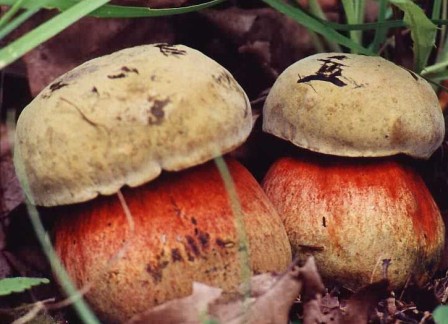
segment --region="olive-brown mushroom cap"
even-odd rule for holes
[[[176,171],[202,163],[216,156],[233,150],[247,138],[252,126],[250,106],[247,96],[228,71],[211,59],[196,50],[180,45],[157,44],[134,47],[89,61],[63,75],[47,87],[24,109],[17,123],[15,154],[16,167],[29,196],[36,205],[50,206],[75,203],[89,200],[100,194],[113,194],[123,185],[137,186],[156,178],[162,170]]]
[[[330,53],[321,53],[303,59],[290,66],[280,75],[270,92],[265,103],[263,115],[263,129],[300,147],[317,152],[341,156],[360,157],[374,157],[395,155],[401,153],[417,158],[428,158],[442,143],[445,129],[443,115],[436,95],[429,84],[419,76],[380,57],[370,57],[352,54]]]

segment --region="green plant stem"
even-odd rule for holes
[[[225,161],[222,156],[217,156],[214,160],[223,181],[228,195],[231,208],[235,221],[235,226],[239,243],[241,269],[242,281],[247,289],[245,289],[245,295],[248,296],[250,291],[249,282],[251,274],[247,236],[241,206],[234,182]]]
[[[47,233],[44,228],[37,210],[27,199],[26,202],[27,210],[37,237],[52,268],[58,279],[58,281],[67,295],[73,298],[73,305],[82,321],[87,324],[99,324],[98,320],[72,283],[71,280],[59,260],[54,250]]]
[[[358,24],[363,22],[364,20],[365,0],[342,0],[343,7],[345,12],[346,19],[349,24]],[[350,37],[355,43],[360,44],[362,43],[362,31],[359,30],[350,32]]]
[[[4,27],[4,25],[8,23],[20,9],[22,4],[24,0],[17,0],[7,11],[0,19],[0,29]]]
[[[55,252],[48,235],[41,221],[39,213],[36,207],[32,204],[28,198],[25,198],[25,203],[28,214],[39,242],[46,256],[59,283],[66,294],[70,297],[74,307],[83,323],[90,324],[98,324],[100,323],[73,284]],[[19,159],[15,159],[15,163],[17,167],[17,175],[25,192],[29,192],[29,184],[27,176],[23,171],[24,170],[23,161]],[[14,113],[10,112],[7,115],[7,125],[9,129],[14,129]]]
[[[439,19],[440,17],[441,12],[442,0],[434,0],[432,11],[431,18],[434,19]]]
[[[48,21],[44,23],[25,35],[21,37],[4,48],[0,50],[0,69],[13,62],[34,48],[57,34],[81,18],[109,1],[110,0],[85,0],[79,2],[67,10]]]
[[[438,72],[448,67],[448,60],[446,60],[439,63],[429,66],[428,66],[421,71],[421,74],[424,75],[429,75],[427,74]]]
[[[375,29],[375,35],[370,47],[371,50],[376,53],[379,51],[380,46],[385,40],[387,36],[387,33],[388,29],[381,25],[378,25]],[[380,23],[384,23],[386,19],[387,7],[388,0],[380,0],[379,3],[379,9],[377,21]]]
[[[39,7],[34,9],[28,9],[16,17],[0,30],[0,40],[4,38],[9,34],[15,29],[32,16],[39,11]]]

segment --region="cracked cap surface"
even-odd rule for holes
[[[87,62],[61,76],[43,90],[23,111],[19,118],[16,129],[15,162],[17,172],[27,195],[36,205],[51,206],[69,204],[90,200],[100,194],[107,195],[115,193],[124,185],[137,186],[156,178],[162,170],[177,171],[205,162],[219,155],[229,152],[245,141],[251,131],[252,123],[250,104],[246,95],[229,72],[213,60],[193,49],[179,45],[155,44],[125,49]]]
[[[340,53],[321,53],[302,59],[289,67],[278,78],[268,96],[263,111],[263,130],[289,141],[298,146],[313,151],[332,155],[358,157],[374,157],[394,155],[402,153],[417,158],[428,158],[442,143],[445,130],[443,115],[436,95],[429,83],[414,73],[398,66],[382,58]]]

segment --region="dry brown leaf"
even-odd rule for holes
[[[384,279],[383,280],[373,283],[362,288],[355,293],[347,302],[346,313],[344,317],[341,322],[345,324],[358,324],[367,323],[370,316],[380,300],[388,297],[388,290],[389,284],[388,280]]]
[[[292,305],[301,292],[307,296],[313,296],[312,301],[323,292],[323,286],[313,259],[311,257],[303,267],[292,266],[290,270],[281,275],[263,274],[252,277],[250,282],[251,290],[251,295],[246,298],[240,294],[234,295],[222,294],[221,289],[210,287],[203,284],[195,283],[193,287],[193,294],[187,297],[173,300],[153,308],[142,314],[132,319],[129,323],[135,324],[146,323],[187,323],[191,324],[200,323],[207,319],[212,319],[224,324],[234,324],[251,323],[264,324],[287,323],[290,309]]]
[[[208,305],[220,297],[222,293],[221,289],[208,286],[207,285],[195,282],[193,285],[193,291],[192,295],[182,298],[173,300],[157,306],[146,312],[131,319],[128,324],[161,323],[171,324],[180,323],[192,324],[195,323],[201,323],[201,320],[206,313]]]
[[[291,64],[300,58],[310,54],[313,50],[309,34],[306,29],[291,19],[276,11],[270,8],[252,9],[243,9],[232,7],[225,10],[204,10],[200,14],[204,16],[210,24],[219,30],[224,38],[228,39],[237,46],[239,54],[240,53],[253,55],[258,62],[261,68],[266,70],[274,78],[282,71]]]
[[[98,56],[105,55],[120,49],[147,43],[167,42],[171,44],[174,40],[173,28],[169,18],[147,19],[102,19],[85,17],[56,36],[25,55],[23,60],[26,64],[31,92],[34,97],[47,85],[60,75],[88,60]],[[15,35],[16,37],[28,31],[53,16],[54,12],[40,12],[27,22]]]

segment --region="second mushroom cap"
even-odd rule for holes
[[[443,141],[444,129],[444,121],[437,97],[429,84],[419,76],[382,58],[340,53],[322,53],[308,57],[297,62],[284,71],[275,83],[265,103],[263,129],[300,147],[317,152],[341,156],[377,157],[393,155],[402,153],[417,158],[428,158]]]

